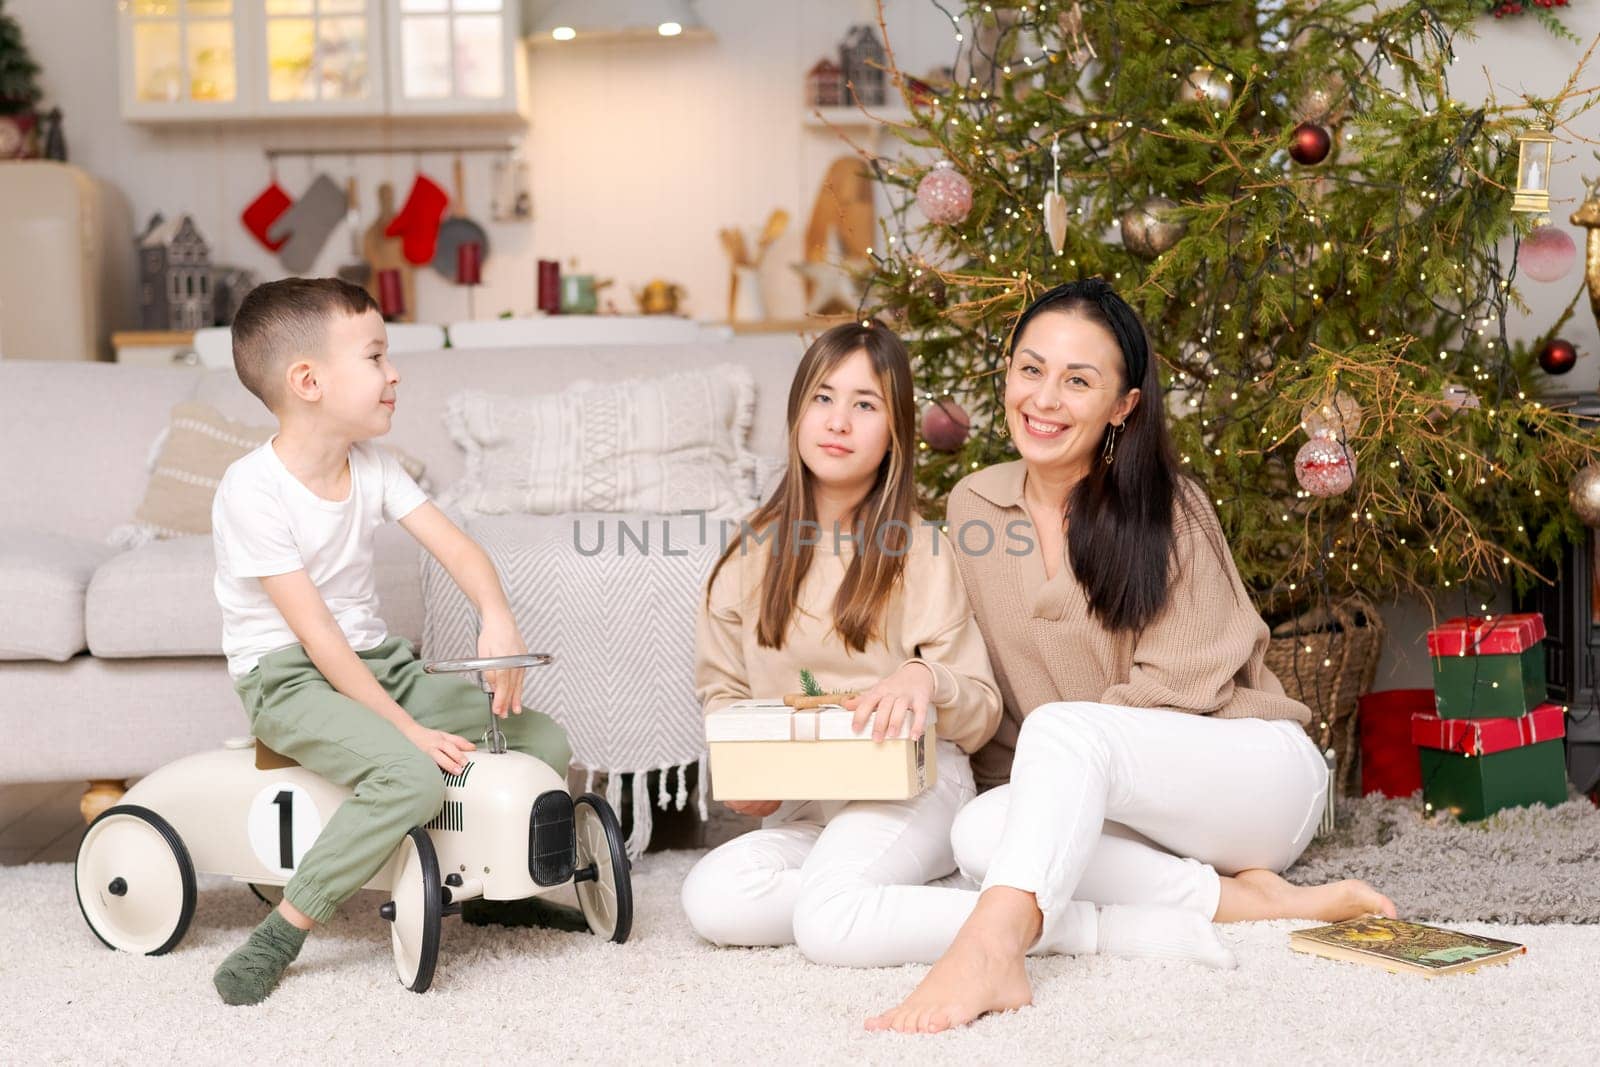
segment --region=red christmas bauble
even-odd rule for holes
[[[1327,129],[1313,122],[1304,122],[1295,127],[1289,151],[1292,158],[1297,162],[1304,165],[1314,165],[1323,161],[1331,150],[1332,138]]]
[[[922,436],[930,448],[943,452],[955,452],[965,444],[970,432],[970,418],[962,407],[949,398],[944,398],[931,404],[925,409],[922,422]]]
[[[1573,343],[1561,338],[1554,338],[1541,349],[1538,355],[1538,362],[1544,372],[1551,375],[1559,375],[1567,373],[1574,367],[1577,357],[1577,352]]]

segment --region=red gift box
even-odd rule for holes
[[[1442,719],[1424,712],[1412,715],[1412,739],[1418,746],[1470,756],[1482,756],[1561,738],[1564,734],[1566,707],[1546,702],[1520,717],[1480,719]]]
[[[1408,797],[1421,788],[1422,784],[1417,747],[1411,736],[1411,715],[1418,712],[1431,715],[1436,707],[1433,689],[1398,689],[1371,692],[1360,697],[1358,719],[1361,760],[1361,782],[1363,796],[1378,792],[1390,797]]]
[[[1428,632],[1427,643],[1430,657],[1450,656],[1520,654],[1545,638],[1546,630],[1542,613],[1496,615],[1490,618],[1472,617],[1453,618]]]

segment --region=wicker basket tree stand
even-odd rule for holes
[[[1333,747],[1337,758],[1336,780],[1339,793],[1359,796],[1357,719],[1359,697],[1371,689],[1386,630],[1373,604],[1358,594],[1318,607],[1275,627],[1264,659],[1290,696],[1306,704],[1313,714],[1306,730],[1321,751]]]

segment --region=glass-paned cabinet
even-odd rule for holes
[[[516,59],[520,45],[519,0],[390,0],[391,111],[398,114],[443,114],[515,110],[518,96]]]
[[[247,113],[250,103],[241,92],[240,59],[241,27],[240,0],[123,0],[121,6],[122,34],[122,93],[125,114],[131,117],[229,116]]]
[[[123,114],[129,119],[172,120],[241,117],[399,115],[516,115],[525,94],[519,0],[119,0]]]

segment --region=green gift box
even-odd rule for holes
[[[1419,713],[1412,716],[1412,740],[1419,746],[1424,798],[1435,810],[1451,812],[1463,820],[1478,820],[1505,808],[1539,804],[1554,806],[1565,801],[1567,793],[1563,744],[1565,708],[1548,702],[1522,717],[1460,721]]]
[[[1444,719],[1483,719],[1523,716],[1548,698],[1542,641],[1546,633],[1542,615],[1529,613],[1482,618],[1454,618],[1429,631],[1427,639],[1433,668],[1436,713]]]

